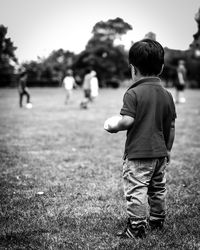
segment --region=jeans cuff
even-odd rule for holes
[[[150,219],[151,221],[156,220],[164,220],[166,216],[166,214],[160,214],[154,213],[150,213]]]

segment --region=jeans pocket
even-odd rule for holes
[[[156,162],[156,160],[152,159],[148,159],[146,160],[139,160],[129,161],[128,164],[127,164],[134,178],[135,178],[139,181],[146,183],[149,183],[153,174],[155,168]]]

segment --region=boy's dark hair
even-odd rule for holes
[[[89,66],[87,69],[86,67],[85,74],[89,74],[92,70],[91,66],[90,68]]]
[[[73,71],[70,69],[69,68],[66,72],[67,77],[68,76],[72,76],[73,75]]]
[[[164,50],[160,43],[156,41],[149,39],[144,39],[142,40],[137,42],[133,44],[129,51],[129,64],[131,64],[137,68],[139,68],[138,69],[142,75],[147,76],[154,75],[158,75],[160,74],[162,69],[162,65],[164,64]]]

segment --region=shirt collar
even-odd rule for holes
[[[161,86],[162,86],[161,83],[161,81],[159,77],[144,77],[146,78],[141,78],[141,79],[133,83],[128,89],[134,88],[135,87],[141,84],[146,83],[155,83]]]

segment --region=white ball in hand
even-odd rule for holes
[[[104,124],[104,129],[107,130],[110,128],[113,128],[117,126],[119,121],[123,118],[122,117],[121,115],[115,115],[117,116],[113,116],[107,119]]]

